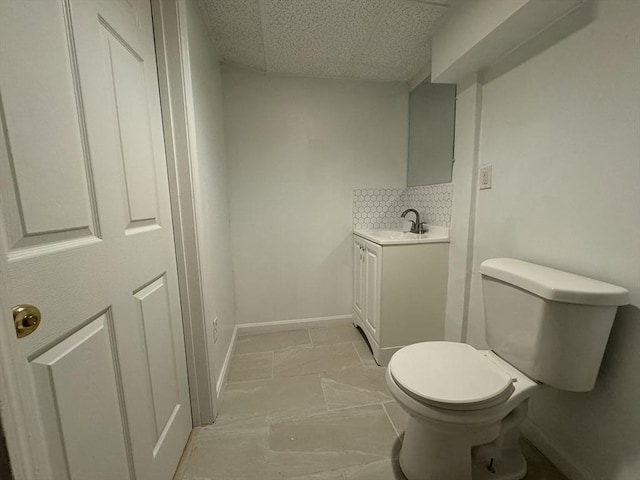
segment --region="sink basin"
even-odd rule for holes
[[[381,238],[393,240],[410,239],[416,239],[426,237],[429,233],[420,235],[415,233],[398,231],[394,230],[375,230],[370,232],[371,234]]]
[[[354,230],[354,234],[364,238],[380,245],[396,245],[407,244],[436,243],[449,242],[449,229],[445,227],[435,226],[429,226],[429,231],[424,234],[405,232],[400,229],[358,229]]]

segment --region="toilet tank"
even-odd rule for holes
[[[618,306],[628,304],[628,291],[624,288],[566,272],[510,258],[498,258],[484,261],[479,268],[482,278],[487,343],[494,352],[531,378],[559,389],[570,391],[588,391],[593,389],[609,335]]]

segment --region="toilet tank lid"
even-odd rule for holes
[[[511,258],[496,258],[483,261],[480,266],[480,273],[484,276],[490,277],[513,285],[549,300],[566,303],[588,305],[614,306],[627,305],[629,291],[621,287],[586,277]]]

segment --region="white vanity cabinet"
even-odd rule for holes
[[[393,353],[404,346],[418,342],[444,339],[444,328],[449,248],[448,242],[392,245],[380,245],[354,234],[354,282],[353,301],[354,323],[364,331],[372,348],[374,357],[379,365],[386,366]]]

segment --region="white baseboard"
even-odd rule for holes
[[[353,322],[353,315],[344,315],[298,319],[277,321],[256,323],[250,323],[240,324],[236,325],[238,336],[240,336],[291,330],[333,326],[347,325]]]
[[[521,433],[539,450],[566,476],[572,480],[594,480],[594,478],[588,473],[584,467],[578,465],[567,456],[556,444],[552,443],[549,439],[535,423],[527,417],[520,426]]]
[[[216,386],[216,397],[218,401],[218,407],[220,406],[221,396],[224,386],[225,386],[230,364],[235,350],[237,340],[238,332],[238,327],[237,324],[234,328],[232,336],[222,367],[220,375],[217,379]]]

